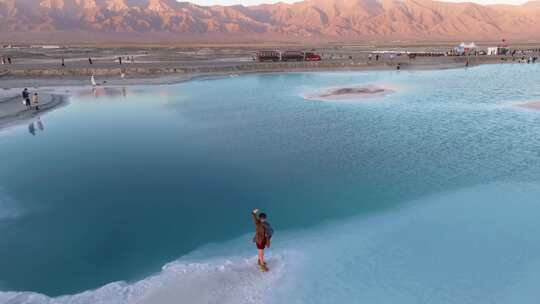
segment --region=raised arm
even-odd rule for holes
[[[252,217],[255,225],[258,225],[259,223],[259,219],[257,217],[258,209],[254,209],[252,212]]]

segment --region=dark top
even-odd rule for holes
[[[253,239],[254,241],[255,242],[260,244],[264,242],[265,241],[267,241],[266,238],[265,228],[263,222],[260,221],[255,213],[252,213],[253,220],[255,225],[255,234]]]

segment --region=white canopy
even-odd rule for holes
[[[461,48],[466,48],[470,49],[477,48],[476,44],[473,42],[472,42],[468,44],[467,44],[463,42],[458,46]]]

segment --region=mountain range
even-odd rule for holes
[[[169,0],[0,0],[0,39],[23,39],[27,37],[45,37],[49,41],[96,39],[106,36],[110,40],[134,37],[151,40],[165,39],[183,41],[191,40],[226,41],[264,41],[273,40],[296,41],[306,40],[351,41],[368,40],[372,41],[421,40],[441,41],[458,40],[499,40],[503,38],[526,40],[540,40],[540,1],[534,1],[521,5],[482,5],[471,3],[453,3],[428,0],[307,0],[291,4],[280,3],[249,6],[200,6],[192,3]]]

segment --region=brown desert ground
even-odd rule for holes
[[[200,77],[246,73],[304,71],[329,70],[350,70],[395,69],[398,63],[403,70],[412,69],[455,68],[464,66],[468,60],[470,65],[503,62],[504,57],[494,56],[465,56],[421,57],[411,60],[403,52],[445,52],[451,50],[454,44],[427,46],[423,45],[409,46],[405,45],[395,46],[379,45],[329,45],[247,45],[170,47],[117,47],[71,46],[17,47],[0,49],[0,57],[11,58],[12,64],[0,65],[0,88],[9,88],[31,86],[79,85],[90,85],[89,76],[94,75],[98,83],[121,85],[140,83],[172,83]],[[254,58],[258,49],[302,50],[315,52],[322,56],[322,62],[256,62]],[[369,60],[368,55],[375,51],[380,52],[380,60]],[[533,48],[533,44],[522,47]],[[388,52],[394,52],[392,59]],[[122,64],[118,61],[122,57]]]

